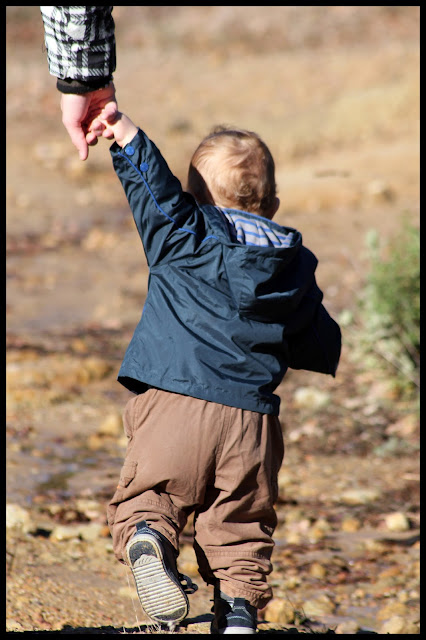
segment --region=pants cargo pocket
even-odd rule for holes
[[[119,484],[117,488],[126,488],[134,478],[136,474],[137,465],[137,461],[125,461],[121,470]]]
[[[123,465],[120,474],[119,483],[113,496],[107,507],[107,520],[110,530],[114,523],[117,506],[127,498],[124,490],[130,485],[136,474],[137,462],[129,460],[126,460]]]

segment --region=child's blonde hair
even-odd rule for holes
[[[227,208],[239,209],[267,217],[272,217],[276,198],[275,165],[269,149],[255,132],[217,126],[200,144],[194,153],[189,166],[187,189],[195,198],[199,204],[213,204]]]

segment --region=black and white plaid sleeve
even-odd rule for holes
[[[40,6],[44,26],[45,42],[50,74],[58,77],[58,89],[64,92],[81,93],[106,86],[112,79],[112,74],[116,66],[115,33],[115,25],[111,14],[113,7],[109,6],[70,6],[66,7],[50,6]]]

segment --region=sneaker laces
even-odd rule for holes
[[[178,573],[178,577],[180,582],[183,589],[186,594],[192,594],[198,590],[198,585],[193,582],[192,581],[190,577],[179,572]]]

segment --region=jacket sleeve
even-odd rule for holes
[[[204,218],[192,196],[183,191],[179,180],[173,175],[161,153],[153,142],[140,129],[132,141],[122,149],[115,142],[110,149],[115,171],[122,184],[144,247],[148,265],[152,267],[184,255],[193,254],[202,243],[207,239]]]
[[[111,14],[113,7],[109,6],[80,6],[74,7],[40,6],[44,27],[44,37],[50,74],[58,78],[57,86],[62,92],[77,93],[82,93],[107,86],[112,79],[112,74],[116,66],[115,25]]]
[[[284,333],[286,348],[286,357],[289,368],[302,369],[335,376],[341,353],[341,331],[339,326],[329,314],[322,303],[323,294],[314,280],[309,290],[303,297],[296,311],[292,316],[291,322],[286,324],[286,328]]]
[[[311,323],[303,329],[291,336],[288,340],[288,364],[290,368],[308,370],[330,375],[335,376],[339,361],[341,352],[341,332],[339,326],[331,317],[323,305],[319,304],[314,313]]]

